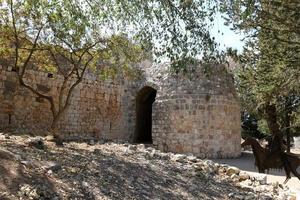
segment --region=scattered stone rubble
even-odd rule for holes
[[[36,139],[25,136],[15,136],[5,137],[0,135],[0,184],[0,199],[51,199],[55,200],[64,199],[180,199],[233,199],[248,200],[257,199],[261,200],[276,199],[296,199],[295,195],[286,187],[280,184],[267,184],[266,175],[252,176],[235,167],[216,163],[210,160],[202,160],[190,154],[182,154],[164,153],[150,146],[141,144],[135,145],[124,143],[103,142],[93,141],[78,143],[73,142],[67,143],[62,147],[58,147],[44,138],[43,143],[47,148],[40,149],[30,145]],[[14,184],[9,184],[8,178],[13,175]]]

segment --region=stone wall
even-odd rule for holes
[[[129,133],[132,129],[128,114],[127,91],[128,91],[125,83],[118,84],[113,82],[94,81],[86,79],[77,86],[71,98],[71,105],[59,123],[58,126],[59,131],[67,137],[71,137],[75,136],[82,137],[91,137],[113,139],[128,139]],[[34,132],[39,134],[43,134],[49,128],[52,117],[49,104],[46,100],[40,99],[30,91],[20,86],[18,83],[15,72],[10,71],[3,67],[0,70],[0,129],[11,129],[20,132]],[[58,92],[61,86],[62,81],[62,77],[56,76],[49,78],[47,73],[34,71],[30,71],[26,74],[25,82],[36,87],[43,93],[54,97],[58,102]]]
[[[157,96],[153,106],[153,129],[152,131],[154,144],[161,150],[182,153],[192,153],[197,156],[201,157],[218,158],[236,157],[240,155],[241,149],[240,144],[241,140],[240,129],[240,105],[235,93],[232,75],[227,72],[225,66],[221,65],[210,66],[210,71],[206,73],[203,72],[203,68],[200,66],[189,75],[173,75],[167,72],[166,69],[160,69],[154,73],[158,77],[156,82]]]
[[[207,157],[211,158],[232,157],[237,157],[240,153],[240,123],[237,122],[240,120],[240,109],[235,99],[229,97],[218,95],[207,95],[188,94],[184,95],[174,95],[167,97],[158,97],[154,105],[154,110],[161,112],[154,112],[153,123],[153,137],[154,143],[160,150],[183,153],[191,153],[202,158]]]
[[[210,73],[203,73],[204,67],[199,67],[188,75],[175,75],[168,71],[169,67],[160,66],[153,66],[148,63],[140,64],[144,70],[144,77],[136,81],[126,81],[122,79],[115,81],[100,81],[92,76],[87,77],[76,88],[71,99],[71,105],[60,121],[58,127],[59,131],[66,137],[98,138],[127,140],[133,142],[138,138],[139,134],[150,133],[154,144],[159,150],[181,153],[192,153],[200,157],[236,157],[241,153],[240,142],[240,106],[236,96],[232,77],[221,64],[210,68]],[[0,130],[9,129],[18,133],[27,132],[32,132],[40,134],[45,134],[50,125],[52,119],[49,104],[46,100],[40,99],[28,90],[19,86],[15,72],[0,66]],[[55,97],[57,103],[59,89],[63,80],[62,77],[56,75],[50,76],[46,73],[34,71],[27,71],[25,82],[33,85],[45,94]],[[148,107],[144,109],[150,116],[143,116],[142,110],[137,117],[137,96],[144,87],[153,87],[152,93],[140,98],[145,99],[152,95],[156,95],[152,111]],[[139,122],[143,122],[148,125],[152,123],[152,130],[143,131],[143,127],[135,125]],[[152,112],[152,122],[143,121],[143,117],[151,120],[151,112]]]

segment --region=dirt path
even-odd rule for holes
[[[215,159],[212,161],[216,162],[226,164],[240,168],[241,170],[249,172],[249,174],[258,174],[258,170],[255,168],[254,163],[254,157],[252,153],[248,151],[244,151],[240,157],[235,159]],[[285,174],[284,170],[280,171],[278,171],[270,170],[269,174],[267,176],[267,182],[269,183],[273,183],[278,182],[282,184],[284,182],[285,178]],[[296,192],[300,200],[300,180],[294,176],[288,181],[287,185]]]

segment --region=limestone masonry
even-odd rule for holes
[[[115,81],[101,81],[89,76],[76,88],[72,96],[71,105],[60,121],[58,128],[62,135],[67,138],[86,138],[124,140],[136,143],[153,143],[159,150],[181,153],[191,153],[202,158],[227,157],[235,157],[240,155],[240,106],[235,93],[232,76],[228,73],[223,65],[211,66],[209,73],[204,73],[205,67],[196,67],[187,75],[175,75],[171,73],[167,65],[153,66],[148,62],[144,62],[140,64],[144,76],[134,81],[122,79]],[[0,66],[0,130],[8,130],[20,133],[30,132],[42,134],[49,129],[52,118],[50,107],[47,101],[40,99],[28,90],[21,87],[18,83],[15,72],[4,66]],[[63,79],[55,74],[51,76],[44,72],[28,71],[25,81],[45,94],[58,98],[58,93]]]

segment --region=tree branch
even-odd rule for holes
[[[42,25],[39,29],[37,34],[34,40],[32,47],[32,49],[31,49],[27,58],[25,61],[21,70],[21,74],[17,74],[22,78],[23,78],[25,71],[32,56],[34,52],[37,45],[37,42],[39,38],[41,32],[43,28],[43,27]]]
[[[72,94],[74,89],[83,79],[83,77],[87,68],[87,67],[91,61],[92,61],[94,57],[92,57],[85,63],[82,73],[81,72],[80,76],[77,80],[70,88],[68,92],[68,94],[66,100],[65,105],[63,109],[64,111],[70,104],[70,98]]]
[[[14,32],[15,42],[15,54],[16,58],[15,56],[14,68],[17,69],[18,67],[19,51],[19,43],[18,32],[16,26],[16,21],[14,13],[13,4],[13,0],[11,0],[10,3],[10,10],[12,17],[12,23]]]

